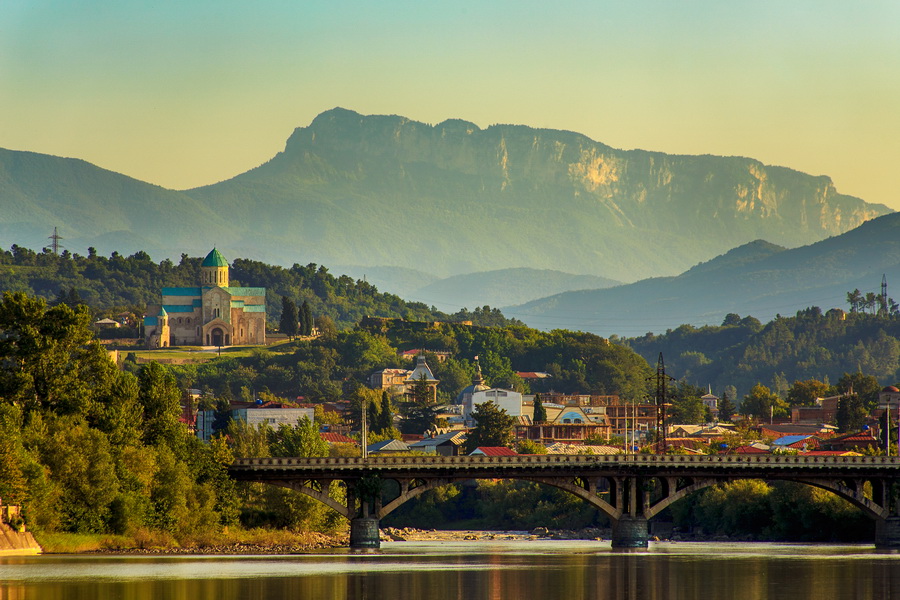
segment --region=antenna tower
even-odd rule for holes
[[[47,238],[51,240],[51,249],[54,254],[58,256],[59,251],[62,247],[58,242],[63,239],[60,235],[58,235],[57,227],[54,227],[54,231],[52,235]]]
[[[887,315],[890,311],[890,307],[888,303],[888,298],[886,276],[884,273],[883,275],[881,286],[881,310]]]

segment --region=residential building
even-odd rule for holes
[[[314,421],[315,412],[313,408],[298,408],[288,407],[283,404],[271,402],[263,404],[246,406],[232,409],[231,416],[232,420],[240,421],[252,427],[257,427],[265,423],[274,429],[283,424],[295,426],[305,418]],[[206,442],[210,440],[213,434],[213,425],[216,411],[210,410],[197,411],[196,428],[197,437]]]

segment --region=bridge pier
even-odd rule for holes
[[[648,520],[641,516],[624,515],[619,519],[614,521],[612,531],[612,547],[619,549],[644,549],[648,548],[649,543]]]
[[[876,529],[875,546],[878,548],[891,549],[900,549],[900,517],[896,516],[891,516],[884,519],[880,519],[876,520]]]
[[[380,549],[380,535],[379,520],[376,518],[364,517],[355,518],[350,521],[350,548],[355,549]]]

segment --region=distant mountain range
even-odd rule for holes
[[[811,306],[849,309],[846,299],[847,292],[854,290],[879,293],[883,274],[887,277],[889,297],[900,298],[900,214],[893,213],[867,222],[851,231],[804,247],[789,249],[759,240],[743,245],[709,261],[698,265],[675,277],[651,278],[631,284],[600,290],[568,292],[504,309],[504,314],[524,321],[531,326],[544,329],[563,328],[589,331],[608,336],[614,334],[631,338],[649,332],[660,333],[683,324],[720,324],[727,313],[753,316],[766,323],[778,314],[789,315]]]
[[[509,125],[479,126],[454,119],[432,126],[397,116],[368,116],[334,108],[292,133],[284,150],[264,164],[230,180],[192,190],[172,191],[101,169],[83,161],[0,149],[0,244],[41,248],[56,225],[68,248],[83,254],[90,245],[102,253],[147,251],[154,260],[204,254],[215,245],[228,256],[242,256],[276,264],[356,265],[361,269],[398,266],[405,275],[385,288],[415,285],[414,271],[428,274],[416,290],[452,275],[521,268],[591,275],[621,281],[673,275],[756,238],[792,248],[851,230],[865,221],[890,212],[887,207],[837,193],[830,179],[737,157],[676,156],[653,152],[616,150],[576,133]],[[489,303],[491,295],[458,297],[471,305]],[[482,286],[477,280],[459,285]]]

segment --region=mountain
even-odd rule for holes
[[[526,302],[561,292],[572,290],[607,288],[622,283],[609,279],[588,275],[577,275],[551,270],[540,270],[524,268],[514,268],[452,276],[427,285],[406,295],[407,299],[422,302],[430,306],[434,305],[445,311],[452,311],[463,307],[472,308],[485,305],[499,306]]]
[[[248,256],[285,266],[297,263],[384,265],[414,269],[441,278],[459,274],[522,267],[595,275],[623,281],[672,275],[735,246],[760,238],[791,248],[847,231],[890,210],[837,192],[829,177],[808,175],[741,157],[677,156],[638,150],[620,151],[576,133],[511,125],[496,125],[483,129],[462,120],[448,120],[433,126],[397,116],[365,116],[345,109],[332,109],[292,133],[283,151],[264,164],[224,182],[178,193],[97,168],[82,161],[11,151],[0,152],[0,235],[10,243],[41,247],[55,225],[73,248],[82,250],[110,234],[129,245],[98,250],[128,252],[145,250],[156,258],[202,252],[214,245],[230,255]],[[15,239],[17,232],[32,239]]]
[[[545,329],[561,328],[586,330],[603,335],[637,336],[649,332],[662,332],[682,325],[720,324],[726,314],[751,315],[765,322],[779,314],[788,315],[811,306],[848,309],[847,291],[879,292],[883,274],[889,282],[900,282],[900,214],[894,213],[869,221],[849,232],[801,248],[788,249],[759,240],[743,245],[709,261],[698,265],[675,277],[653,278],[604,290],[568,292],[502,310],[507,316],[523,320],[530,326]]]

